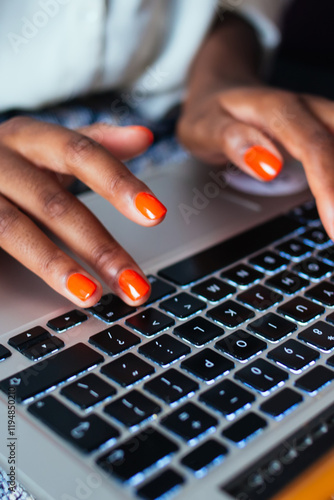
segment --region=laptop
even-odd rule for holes
[[[313,466],[332,452],[334,433],[334,355],[334,284],[332,277],[334,249],[322,227],[309,191],[274,197],[240,193],[230,187],[223,172],[191,160],[144,173],[143,179],[169,209],[167,218],[158,228],[142,228],[127,220],[97,194],[87,193],[80,197],[150,276],[153,294],[146,305],[133,310],[107,291],[95,308],[80,311],[7,255],[1,252],[0,394],[0,420],[1,430],[0,465],[9,475],[9,487],[20,483],[38,500],[176,499],[209,500],[301,498],[298,488],[308,484]],[[328,480],[328,469],[311,488],[327,487],[325,499],[334,493],[334,480]],[[286,488],[296,496],[285,496]]]

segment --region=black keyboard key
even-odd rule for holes
[[[328,364],[333,367],[334,367],[334,355],[332,356],[331,357],[327,359],[327,364]]]
[[[215,428],[218,423],[217,419],[213,417],[208,413],[193,403],[189,402],[180,407],[161,421],[161,424],[188,442]]]
[[[200,395],[200,400],[222,413],[224,416],[233,414],[248,406],[255,401],[255,397],[252,393],[229,380],[224,380],[217,384],[212,388],[206,391]]]
[[[263,359],[257,359],[245,367],[235,373],[235,378],[257,390],[260,392],[264,393],[286,381],[289,377],[288,373]]]
[[[47,326],[56,332],[59,333],[78,325],[87,320],[88,316],[79,310],[73,310],[69,312],[59,316],[53,319],[48,321]]]
[[[243,361],[266,349],[267,345],[264,341],[254,336],[249,334],[242,330],[237,330],[228,336],[222,339],[214,345],[216,348],[224,352],[229,354],[235,358],[239,360]]]
[[[156,404],[155,402],[148,398],[140,392],[136,390],[129,391],[122,397],[112,402],[105,407],[104,411],[127,427],[132,427],[141,423],[145,420],[157,414],[161,411],[161,407]]]
[[[207,312],[207,316],[215,321],[219,322],[225,326],[232,328],[236,327],[242,323],[255,316],[255,313],[251,310],[233,301],[229,300],[220,305],[215,307],[211,309]]]
[[[223,445],[214,439],[210,439],[196,448],[181,459],[181,463],[186,467],[196,474],[201,474],[205,472],[207,468],[213,465],[218,465],[226,455],[228,453],[228,449]]]
[[[136,311],[136,308],[130,306],[126,304],[118,297],[112,294],[108,294],[103,296],[97,304],[93,307],[89,309],[92,314],[102,320],[108,323],[114,322]]]
[[[297,207],[290,212],[290,215],[297,218],[297,219],[303,221],[301,222],[306,222],[315,221],[319,219],[319,216],[314,200],[307,202],[301,206]]]
[[[83,417],[79,416],[52,396],[48,396],[28,406],[28,411],[59,435],[82,451],[88,453],[98,448],[105,443],[120,436],[118,430],[106,422],[98,416],[94,414],[90,414]]]
[[[248,325],[248,327],[251,331],[260,335],[271,341],[277,341],[289,334],[297,329],[297,326],[293,323],[273,313],[268,313]]]
[[[263,311],[269,308],[283,300],[283,296],[272,290],[262,285],[255,285],[237,296],[238,300],[260,311]]]
[[[89,338],[89,342],[95,346],[102,350],[111,356],[121,353],[140,343],[140,338],[119,325],[115,325],[94,335]]]
[[[330,246],[325,248],[317,253],[317,257],[322,259],[326,262],[332,265],[334,264],[334,245],[332,245]]]
[[[256,414],[252,412],[250,412],[228,427],[222,432],[223,436],[227,438],[235,443],[240,445],[244,443],[248,439],[267,427],[267,422],[263,418]]]
[[[137,490],[137,496],[146,500],[157,500],[163,497],[165,498],[165,495],[175,493],[178,488],[183,485],[185,481],[183,477],[172,469],[166,469],[152,480],[146,483],[142,487]]]
[[[303,401],[303,397],[295,391],[289,388],[285,388],[261,404],[260,409],[264,412],[270,415],[275,418],[279,417],[287,412],[291,410]]]
[[[327,321],[332,324],[334,324],[334,313],[329,314],[326,318],[326,322]]]
[[[310,246],[303,243],[297,239],[291,239],[277,246],[276,249],[294,260],[298,260],[303,257],[311,253],[312,249]]]
[[[318,390],[332,381],[334,377],[334,372],[326,367],[320,365],[315,367],[309,371],[295,382],[295,385],[300,388],[309,393],[312,393]]]
[[[183,286],[199,280],[214,272],[229,266],[243,258],[248,256],[260,250],[264,247],[288,235],[302,226],[299,222],[285,216],[280,216],[245,232],[199,253],[183,260],[160,271],[159,275],[179,285]]]
[[[266,251],[250,259],[250,262],[254,265],[260,268],[265,271],[269,272],[273,272],[289,264],[289,261],[283,257],[271,251]]]
[[[86,409],[114,395],[116,392],[115,388],[96,375],[91,373],[70,384],[61,389],[60,393],[82,409]]]
[[[290,369],[298,371],[313,362],[319,358],[319,353],[313,349],[310,348],[293,339],[290,339],[285,342],[269,352],[267,356],[268,358],[277,362],[281,364]]]
[[[53,387],[73,377],[102,362],[104,359],[101,355],[83,343],[79,343],[62,351],[47,359],[47,362],[43,360],[26,369],[23,370],[5,379],[0,382],[0,388],[7,393],[9,386],[15,386],[16,390],[16,398],[18,402],[24,401]]]
[[[175,296],[160,303],[160,307],[171,314],[181,319],[186,318],[196,313],[201,311],[206,308],[205,302],[186,293],[183,292]]]
[[[298,334],[298,338],[308,343],[325,351],[329,351],[334,348],[334,327],[329,325],[322,321],[318,321],[308,328],[302,331]]]
[[[299,273],[308,278],[315,279],[315,280],[320,279],[326,275],[329,275],[332,271],[332,267],[325,263],[313,257],[306,259],[299,263],[294,266],[293,269],[296,273]]]
[[[131,385],[148,376],[155,372],[155,368],[137,356],[131,353],[128,353],[105,365],[101,368],[101,372],[114,380],[124,387]]]
[[[108,473],[117,478],[123,482],[128,482],[137,483],[141,477],[143,472],[154,467],[159,467],[162,461],[167,461],[167,459],[179,449],[176,443],[151,427],[149,427],[138,433],[133,435],[126,441],[120,445],[110,450],[105,454],[98,458],[97,464]]]
[[[328,281],[324,281],[316,285],[305,292],[306,297],[313,299],[325,305],[332,307],[334,306],[334,285]]]
[[[217,302],[229,296],[235,292],[236,288],[214,277],[213,277],[191,288],[191,291],[195,294],[206,299],[211,302]]]
[[[50,338],[34,344],[30,346],[30,345],[21,351],[23,355],[34,361],[41,359],[45,355],[52,353],[64,347],[64,342],[60,339],[54,336],[50,336]]]
[[[303,297],[296,297],[280,306],[277,310],[280,313],[301,323],[307,323],[321,314],[326,310],[323,307]]]
[[[27,347],[39,342],[47,339],[51,337],[50,333],[45,329],[39,326],[32,328],[9,339],[8,344],[13,347],[19,351],[21,351]]]
[[[246,286],[259,280],[263,277],[262,273],[249,266],[245,264],[240,264],[236,266],[225,271],[221,275],[222,277],[238,285],[242,286]]]
[[[166,366],[190,353],[191,352],[190,348],[186,345],[167,334],[162,334],[157,338],[146,343],[140,347],[138,351],[145,356],[149,358],[157,363],[162,366]]]
[[[151,293],[149,298],[146,302],[146,306],[147,305],[151,304],[163,298],[176,292],[176,288],[162,280],[154,276],[150,275],[148,279],[151,285]]]
[[[145,389],[155,396],[169,404],[171,404],[187,396],[189,396],[199,389],[199,384],[182,373],[172,368],[160,375],[147,382],[144,386]]]
[[[326,244],[330,241],[330,239],[327,234],[323,227],[314,227],[316,228],[311,228],[301,235],[301,238],[306,241],[306,243],[312,246],[317,247],[321,247]]]
[[[0,361],[2,361],[6,359],[11,356],[11,352],[4,346],[1,343],[0,345]]]
[[[188,358],[181,363],[181,367],[204,381],[211,381],[225,374],[229,371],[234,368],[234,363],[228,359],[220,355],[211,349],[205,348],[198,353]]]
[[[142,334],[146,336],[152,336],[160,332],[169,328],[175,324],[175,321],[171,318],[157,310],[152,308],[148,308],[138,314],[131,317],[126,320],[126,324]]]
[[[309,285],[309,281],[308,281],[301,277],[297,274],[289,271],[283,271],[277,274],[270,278],[266,281],[266,285],[278,290],[288,295],[292,295]]]
[[[224,330],[215,324],[199,316],[194,318],[189,321],[178,326],[174,329],[174,333],[180,337],[197,346],[202,346],[216,338],[224,334]]]

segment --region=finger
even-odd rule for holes
[[[234,106],[234,113],[241,119],[249,121],[264,129],[270,127],[271,132],[275,139],[280,142],[291,155],[303,163],[310,188],[316,200],[321,219],[330,237],[334,239],[334,171],[333,166],[334,144],[334,137],[328,128],[307,106],[303,97],[282,91],[270,91],[264,93],[261,100],[257,92],[251,93],[248,97],[248,106],[239,105],[237,99],[229,102],[229,106]]]
[[[18,152],[32,163],[60,173],[71,174],[78,178],[96,192],[105,198],[127,217],[137,223],[147,226],[152,226],[160,223],[166,215],[167,210],[146,185],[138,179],[117,159],[103,147],[88,137],[68,129],[30,119],[20,119],[11,120],[2,130],[1,137],[3,143],[8,147]]]
[[[275,178],[279,173],[282,167],[282,158],[280,153],[274,144],[266,135],[256,128],[252,126],[236,120],[228,113],[217,106],[215,112],[206,114],[193,128],[189,123],[184,128],[183,141],[190,150],[203,159],[208,160],[213,159],[214,163],[222,162],[226,157],[249,175],[261,181],[269,181]],[[210,157],[206,152],[210,152]]]
[[[78,129],[78,132],[89,137],[112,153],[117,158],[120,160],[127,160],[137,156],[143,153],[151,146],[154,141],[154,136],[149,128],[142,126],[135,126],[119,127],[97,122],[96,124]]]
[[[330,131],[334,134],[334,102],[324,98],[318,96],[304,95],[304,100],[308,107],[314,114],[316,116],[328,127]]]
[[[102,287],[93,277],[49,240],[43,232],[25,215],[0,194],[0,246],[7,252],[42,279],[52,288],[79,307],[90,307],[97,303],[102,294]]]
[[[93,268],[116,294],[131,305],[139,305],[147,299],[150,289],[150,285],[143,273],[127,252],[112,237],[98,220],[74,195],[63,189],[59,183],[51,176],[30,164],[19,156],[7,153],[5,162],[0,165],[0,175],[2,182],[2,190],[6,197],[48,228],[70,248]],[[124,275],[133,281],[132,285],[127,287]]]

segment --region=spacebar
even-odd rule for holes
[[[52,387],[80,373],[97,364],[101,363],[105,359],[99,353],[82,343],[79,343],[49,358],[39,362],[30,367],[19,372],[1,381],[0,382],[0,389],[7,394],[10,387],[11,389],[11,394],[16,396],[16,401],[21,402],[43,392]]]
[[[302,224],[285,216],[279,216],[269,221],[199,253],[161,270],[158,274],[164,278],[181,286],[187,285],[236,262],[288,235],[303,226]]]

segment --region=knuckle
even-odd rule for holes
[[[334,149],[334,136],[330,131],[325,128],[319,128],[311,132],[309,143],[311,147],[311,151],[316,149],[316,152],[329,150],[330,149],[332,153]]]
[[[70,194],[62,190],[56,191],[43,191],[41,195],[40,195],[43,212],[49,219],[55,219],[63,217],[70,212],[74,204],[74,200]]]
[[[40,261],[39,264],[39,268],[42,276],[52,275],[56,273],[58,276],[59,267],[63,267],[64,261],[64,256],[63,252],[59,249],[52,250],[48,249],[44,253],[42,251],[39,256]]]
[[[77,164],[87,160],[95,153],[98,146],[94,140],[87,136],[73,135],[67,143],[65,148],[65,152],[66,160],[73,164]]]
[[[19,213],[17,209],[9,207],[5,207],[5,208],[0,209],[0,237],[4,238],[5,237],[10,234],[13,227],[16,223],[19,217]]]
[[[112,175],[106,180],[105,185],[107,189],[107,190],[111,195],[116,197],[123,192],[126,185],[129,181],[129,176],[124,172],[122,172],[118,171]]]
[[[91,250],[91,260],[94,267],[99,270],[103,270],[107,268],[110,270],[110,267],[113,267],[119,256],[120,250],[116,243],[104,243],[97,246]]]

